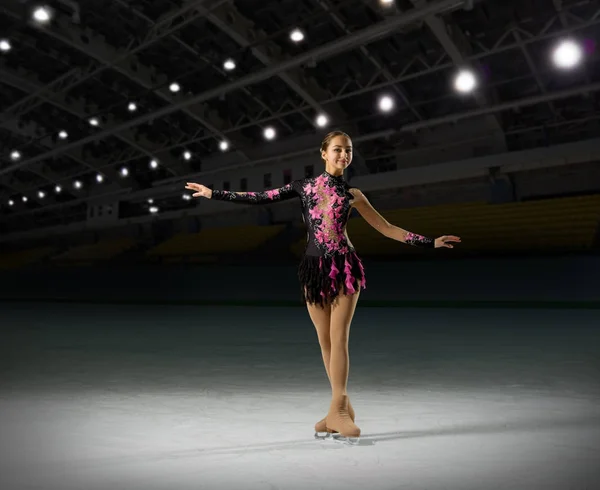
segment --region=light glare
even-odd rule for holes
[[[12,47],[9,41],[4,39],[0,40],[0,51],[6,52],[10,51]]]
[[[295,42],[299,42],[303,40],[304,40],[304,34],[298,29],[296,29],[292,31],[290,35],[290,39]]]
[[[326,116],[322,114],[317,117],[316,122],[319,127],[323,127],[327,125],[329,121],[328,120],[327,116]]]
[[[474,90],[476,86],[476,80],[475,76],[473,72],[469,70],[461,70],[457,75],[455,79],[454,86],[457,91],[462,93],[466,93],[470,92]]]
[[[379,107],[381,111],[387,112],[391,110],[394,106],[394,102],[392,98],[389,96],[382,96],[379,102]]]
[[[266,139],[271,140],[275,137],[276,133],[274,128],[270,127],[269,127],[264,130],[264,136]]]
[[[579,44],[571,40],[567,40],[561,42],[555,49],[553,53],[553,60],[556,66],[560,68],[571,68],[579,64],[582,58],[583,54],[582,50]]]
[[[49,21],[51,17],[51,15],[50,10],[46,7],[39,7],[33,12],[33,16],[34,20],[40,23],[45,23]]]

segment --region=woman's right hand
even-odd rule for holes
[[[209,188],[203,185],[195,183],[187,183],[185,188],[196,192],[191,197],[204,197],[211,200],[212,194],[212,190]]]

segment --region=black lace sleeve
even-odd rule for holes
[[[299,196],[297,184],[295,181],[282,187],[267,190],[260,192],[236,192],[220,190],[212,190],[212,199],[245,204],[266,204],[278,201],[288,200]]]
[[[408,232],[406,236],[406,244],[418,247],[427,248],[435,248],[435,243],[434,239],[417,234],[410,232]]]

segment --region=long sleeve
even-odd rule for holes
[[[282,187],[267,190],[260,192],[236,192],[221,190],[212,190],[212,199],[244,204],[266,204],[278,201],[288,200],[299,196],[298,187],[298,180]]]

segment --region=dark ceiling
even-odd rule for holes
[[[372,135],[359,145],[366,173],[386,170],[384,156],[420,146],[418,134],[445,121],[437,119],[454,114],[458,125],[480,111],[491,116],[491,129],[502,135],[507,151],[598,137],[600,72],[598,62],[600,1],[529,0],[443,1],[397,0],[386,6],[379,0],[201,0],[178,1],[126,0],[47,1],[54,18],[45,26],[32,22],[32,10],[40,4],[21,0],[3,0],[0,6],[0,39],[10,41],[11,50],[0,52],[0,221],[3,232],[71,221],[85,214],[86,201],[110,191],[148,189],[160,181],[201,171],[203,163],[221,154],[218,143],[227,139],[232,154],[242,162],[273,154],[261,133],[268,124],[276,128],[280,151],[294,151],[299,137],[314,135],[317,142],[325,129],[340,127],[359,135]],[[560,71],[551,64],[550,53],[557,40],[572,38],[584,46],[585,60],[576,70]],[[460,95],[452,89],[452,78],[460,66],[474,69],[480,83],[476,94]],[[377,99],[383,92],[393,96],[397,105],[391,113],[382,115],[377,108]],[[332,120],[327,128],[316,127],[315,118],[322,111]],[[292,29],[300,28],[306,37],[299,44],[289,40]],[[237,65],[233,71],[224,70],[223,62],[231,57]],[[126,164],[131,172],[126,180],[118,176],[119,168]],[[101,188],[94,182],[99,171],[105,178]],[[168,89],[174,81],[182,87],[177,94]],[[160,161],[158,169],[148,167],[152,157]],[[100,120],[96,128],[88,123],[93,116]],[[83,182],[80,190],[72,187],[74,179]],[[10,157],[15,149],[22,155],[18,161]],[[193,154],[188,161],[181,156],[185,149]],[[138,107],[134,113],[127,109],[132,101]],[[69,134],[64,140],[57,135],[62,129]],[[57,183],[64,189],[59,195],[54,192]],[[399,130],[407,137],[392,137]]]

